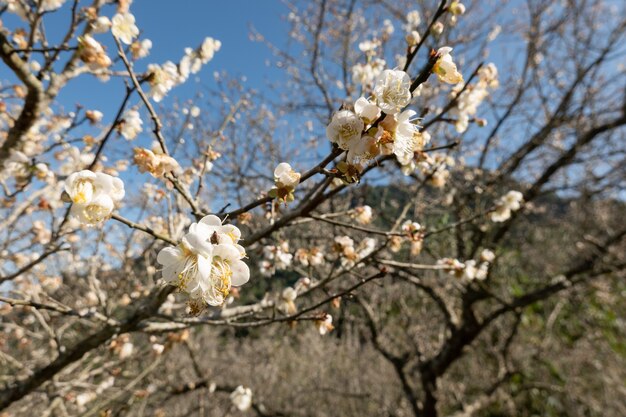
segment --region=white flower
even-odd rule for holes
[[[421,22],[421,17],[419,11],[415,10],[414,10],[407,13],[406,18],[406,23],[403,27],[407,33],[415,29]]]
[[[397,113],[403,108],[408,105],[411,99],[411,93],[410,89],[411,81],[409,76],[406,72],[399,70],[384,70],[379,76],[376,81],[374,92],[379,107],[387,114],[393,114]]]
[[[365,87],[369,87],[373,82],[378,75],[385,69],[386,63],[383,59],[379,58],[375,58],[370,60],[370,62],[364,64],[360,63],[355,64],[351,69],[353,82],[363,85]]]
[[[273,187],[269,194],[271,197],[278,198],[286,203],[294,200],[294,190],[300,180],[301,174],[296,172],[287,162],[280,163],[275,169],[274,172],[275,187]]]
[[[120,41],[128,45],[132,44],[134,38],[138,37],[139,30],[135,24],[135,17],[131,13],[125,12],[127,13],[117,14],[112,18],[112,22],[111,31],[114,36],[120,39]]]
[[[291,287],[286,287],[282,292],[281,297],[286,300],[290,301],[294,301],[297,297],[297,293],[295,289]]]
[[[93,32],[97,34],[106,32],[110,29],[112,24],[109,18],[105,16],[99,16],[98,18],[91,22],[91,27]]]
[[[87,204],[73,204],[69,213],[81,223],[88,225],[94,225],[103,221],[109,217],[114,207],[113,201],[109,195],[105,194],[101,194],[91,199]]]
[[[270,276],[274,273],[276,269],[286,269],[292,264],[293,255],[289,251],[289,246],[288,241],[284,241],[277,245],[268,245],[263,248],[264,257],[269,261],[267,265],[263,265],[267,269],[266,274]]]
[[[165,173],[176,172],[180,170],[180,166],[176,160],[168,155],[161,153],[156,154],[150,150],[143,148],[136,147],[134,150],[134,155],[133,160],[139,169],[140,172],[148,172],[155,178],[163,177]]]
[[[333,115],[332,119],[326,130],[327,136],[331,142],[336,143],[341,149],[345,150],[349,149],[350,145],[361,138],[361,135],[364,128],[364,121],[354,113],[348,110],[341,110]]]
[[[103,115],[104,114],[100,111],[96,110],[87,110],[85,113],[86,118],[88,119],[91,124],[96,124],[102,121]]]
[[[294,256],[296,260],[305,266],[317,266],[322,265],[325,261],[324,254],[318,247],[314,247],[309,250],[301,248],[296,251]]]
[[[380,108],[374,103],[370,101],[364,97],[360,97],[362,98],[357,99],[354,105],[355,112],[366,124],[370,124],[376,121],[381,114]]]
[[[17,14],[20,18],[24,20],[28,20],[28,16],[30,9],[30,7],[23,3],[22,0],[5,0],[0,2],[0,4],[7,6],[7,10],[12,13]]]
[[[490,217],[493,222],[503,222],[507,220],[511,217],[511,213],[520,209],[523,202],[523,194],[518,191],[514,191],[512,190],[497,200],[495,209],[490,213]]]
[[[378,42],[369,40],[367,40],[359,43],[358,47],[360,51],[365,53],[368,54],[374,54],[375,51],[378,46]]]
[[[277,304],[277,308],[287,314],[292,314],[296,313],[297,309],[294,301],[297,297],[297,291],[292,287],[286,287],[282,292]]]
[[[143,130],[142,126],[143,122],[138,111],[133,109],[127,110],[122,117],[122,121],[120,124],[119,129],[122,136],[128,140],[134,139]]]
[[[503,196],[502,201],[505,204],[513,211],[519,210],[523,201],[523,195],[521,192],[512,190]]]
[[[112,63],[111,59],[109,58],[101,44],[87,34],[78,38],[78,42],[79,46],[78,50],[80,59],[92,70],[96,70],[109,67]]]
[[[210,37],[206,37],[203,43],[200,48],[198,53],[201,60],[203,64],[208,63],[213,57],[215,53],[220,50],[221,46],[221,41],[214,39]]]
[[[130,342],[124,342],[119,351],[119,358],[123,360],[131,356],[133,352],[134,348],[134,345]]]
[[[84,170],[72,174],[68,177],[65,183],[65,190],[74,204],[84,204],[88,203],[98,194],[110,194],[117,201],[121,200],[124,195],[124,186],[122,180],[103,173],[95,173],[88,170]]]
[[[41,11],[43,12],[47,12],[55,10],[61,7],[65,1],[66,0],[41,0]]]
[[[440,36],[445,28],[443,23],[438,21],[433,24],[431,28],[431,33],[436,37]]]
[[[440,81],[451,84],[457,84],[463,82],[463,78],[462,73],[458,72],[456,64],[453,62],[451,54],[453,48],[447,47],[442,47],[437,51],[438,59],[433,68],[433,72],[437,75]]]
[[[140,41],[138,40],[133,42],[130,47],[130,50],[134,59],[136,60],[147,57],[152,47],[152,41],[149,39],[144,39]]]
[[[150,94],[152,98],[155,102],[160,102],[167,94],[179,81],[179,75],[177,66],[172,61],[167,61],[161,66],[154,64],[148,65],[148,71],[149,75],[148,79],[151,87]]]
[[[179,245],[175,247],[166,247],[158,253],[157,262],[164,266],[162,273],[164,279],[168,284],[176,286],[180,291],[189,294],[192,308],[202,306],[198,305],[204,303],[214,306],[222,305],[229,293],[232,286],[239,286],[244,284],[249,280],[250,272],[248,266],[241,260],[245,255],[245,249],[237,244],[241,236],[239,229],[232,225],[223,225],[218,216],[210,215],[202,219],[197,223],[193,223]]]
[[[125,194],[124,185],[121,179],[100,172],[94,173],[88,170],[85,170],[71,174],[65,182],[65,190],[72,202],[71,211],[72,216],[79,220],[82,224],[94,225],[104,220],[111,214],[115,203],[121,201]]]
[[[460,2],[456,1],[453,1],[448,8],[450,12],[451,13],[456,16],[465,14],[466,9],[465,5]]]
[[[485,262],[492,263],[495,259],[495,253],[492,251],[488,249],[483,249],[481,252],[480,257],[480,261]]]
[[[474,260],[469,260],[464,263],[463,273],[461,278],[466,280],[469,281],[475,280],[478,272],[478,268],[476,266],[476,261]]]
[[[420,150],[416,145],[418,145],[419,133],[416,126],[411,120],[417,113],[412,110],[407,110],[397,115],[388,115],[381,123],[381,127],[383,127],[385,132],[378,140],[384,154],[389,154],[393,153],[397,158],[401,165],[406,165],[412,160],[415,151]]]
[[[230,394],[230,398],[232,403],[238,410],[242,411],[246,411],[250,409],[252,404],[252,392],[250,388],[245,388],[240,385]]]
[[[317,320],[315,321],[315,325],[320,335],[326,335],[326,334],[334,329],[332,316],[330,314],[326,313],[323,319]]]
[[[284,162],[278,165],[275,169],[274,173],[274,177],[276,185],[280,188],[289,188],[293,189],[298,184],[300,180],[301,174],[296,172],[288,163]]]
[[[412,236],[417,232],[418,232],[422,229],[421,225],[417,222],[412,221],[410,220],[406,220],[402,225],[401,227],[402,231],[406,233],[410,236]]]
[[[85,393],[78,394],[75,398],[75,402],[78,407],[82,409],[85,405],[94,400],[97,398],[97,394],[94,392],[83,392]]]
[[[372,209],[369,205],[365,205],[360,207],[356,207],[354,210],[354,217],[357,222],[361,224],[368,224],[372,221],[373,213]]]
[[[421,38],[418,32],[414,30],[407,34],[405,38],[409,46],[414,46],[418,44],[420,42]]]

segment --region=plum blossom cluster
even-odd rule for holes
[[[72,204],[70,214],[82,224],[91,226],[101,222],[110,216],[115,205],[121,201],[125,195],[124,184],[122,180],[107,174],[100,172],[95,173],[89,170],[83,170],[72,174],[65,180],[65,191]]]
[[[455,107],[450,110],[449,115],[456,118],[455,127],[458,133],[462,133],[466,131],[471,118],[476,115],[478,108],[483,101],[488,97],[490,89],[497,88],[499,84],[497,67],[492,63],[480,68],[478,72],[479,81],[473,85],[468,85],[465,90],[461,93],[462,85],[458,84],[452,91],[453,98],[458,95]],[[482,126],[486,125],[486,121],[482,119],[477,119],[476,123]]]
[[[365,206],[360,206],[353,209],[351,213],[351,217],[356,220],[357,223],[364,225],[371,223],[373,216],[373,211],[371,207],[367,205],[363,205]]]
[[[407,163],[412,158],[415,151],[419,151],[418,130],[414,120],[415,112],[411,110],[398,113],[411,101],[410,78],[405,72],[397,70],[386,70],[378,77],[374,90],[375,102],[361,96],[354,104],[354,111],[348,110],[342,110],[334,114],[330,123],[327,128],[327,135],[330,141],[336,144],[341,149],[348,151],[348,162],[353,165],[370,160],[379,155],[395,155],[399,161]],[[374,126],[375,122],[380,118],[382,111],[386,115],[378,125]]]
[[[437,51],[438,59],[433,69],[433,71],[441,82],[452,84],[458,84],[463,82],[463,76],[458,70],[456,65],[454,62],[451,53],[453,48],[447,47],[442,47]]]
[[[491,211],[490,216],[491,221],[496,222],[503,222],[509,219],[512,213],[520,209],[524,200],[523,195],[520,191],[511,190],[506,194],[498,199],[495,204],[495,208]]]
[[[54,178],[54,174],[45,163],[33,163],[33,160],[26,156],[23,152],[12,150],[8,158],[4,162],[2,169],[0,171],[0,181],[5,181],[10,178],[14,179],[17,186],[23,186],[27,184],[32,177],[36,178],[42,181],[52,181]]]
[[[199,314],[207,305],[214,306],[219,306],[223,304],[230,292],[232,286],[240,286],[248,282],[250,275],[249,267],[241,260],[246,256],[245,249],[238,243],[241,238],[241,232],[236,226],[222,223],[218,216],[208,215],[203,218],[197,223],[192,223],[188,231],[177,246],[170,246],[161,250],[157,257],[157,262],[163,266],[162,275],[166,283],[177,287],[179,291],[189,295],[189,306],[192,314]]]
[[[355,243],[353,239],[348,236],[337,236],[334,240],[333,250],[338,256],[343,267],[347,269],[351,268],[358,264],[361,260],[371,254],[375,250],[377,242],[376,239],[368,238],[363,239],[360,244],[355,247]]]
[[[235,407],[240,411],[244,412],[250,409],[252,405],[252,389],[244,387],[240,385],[230,394],[230,399],[234,407]]]
[[[405,71],[394,69],[385,69],[378,74],[370,98],[360,96],[351,109],[345,108],[335,113],[326,129],[328,139],[341,149],[347,151],[347,159],[337,166],[342,175],[342,179],[349,183],[357,181],[363,164],[379,155],[394,155],[401,165],[410,167],[404,172],[412,172],[416,165],[415,154],[421,152],[430,139],[426,132],[421,132],[417,123],[416,112],[412,110],[404,110],[411,102],[413,96],[411,78]],[[438,50],[433,71],[442,83],[457,84],[462,82],[463,78],[451,56],[452,48],[444,47]],[[419,14],[410,18],[409,27],[419,25]],[[375,49],[375,44],[368,46],[367,51]]]
[[[278,300],[276,304],[277,309],[282,312],[288,315],[296,314],[297,308],[295,303],[298,293],[296,289],[292,287],[286,287],[282,291]]]
[[[479,280],[481,281],[486,279],[491,265],[495,259],[495,255],[494,252],[488,249],[483,249],[478,262],[473,259],[462,262],[456,259],[448,258],[444,258],[437,261],[437,265],[442,266],[451,275],[463,281],[468,282]]]
[[[265,276],[269,277],[275,274],[276,270],[283,270],[288,268],[292,264],[293,256],[289,250],[289,241],[283,241],[276,245],[270,245],[264,246],[263,251],[264,259],[260,262],[259,267],[260,273]]]
[[[294,259],[302,265],[306,267],[311,266],[319,266],[325,263],[324,252],[318,247],[313,247],[309,248],[301,248],[297,249],[294,255]]]
[[[135,109],[128,109],[123,115],[117,127],[118,130],[123,137],[129,141],[135,139],[139,133],[141,133],[143,129],[143,122],[141,118],[140,113]]]
[[[149,93],[152,99],[156,102],[160,102],[167,94],[174,87],[183,83],[189,78],[190,74],[194,74],[198,72],[204,64],[208,63],[213,58],[215,53],[221,48],[221,42],[210,37],[206,37],[201,46],[196,49],[188,48],[185,49],[185,54],[178,65],[171,61],[166,61],[163,65],[155,64],[148,65],[146,78],[151,88]]]
[[[420,254],[423,248],[424,236],[425,236],[424,229],[420,223],[411,220],[407,220],[401,225],[401,229],[406,235],[405,239],[396,236],[390,243],[391,250],[396,252],[399,251],[401,243],[406,240],[410,242],[410,251],[411,255],[416,256]]]
[[[161,178],[168,173],[180,171],[180,166],[176,160],[170,156],[156,150],[152,151],[144,148],[135,147],[134,150],[134,156],[133,160],[141,173],[147,172],[156,178]]]

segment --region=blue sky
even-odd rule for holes
[[[269,40],[278,43],[285,39],[286,25],[282,18],[288,9],[277,0],[265,0],[261,1],[243,0],[218,1],[212,0],[181,0],[174,2],[162,0],[135,0],[130,8],[142,32],[141,39],[148,38],[154,43],[149,56],[137,62],[136,67],[140,73],[150,63],[162,63],[168,60],[179,62],[185,47],[197,47],[207,35],[222,41],[222,47],[213,60],[196,75],[202,85],[213,82],[212,72],[224,70],[233,75],[246,75],[249,85],[262,90],[266,80],[276,76],[276,71],[266,65],[266,60],[271,58],[271,53],[263,44],[249,40],[250,24]],[[69,109],[79,102],[90,108],[98,109],[109,115],[116,110],[123,95],[124,87],[120,82],[106,83],[95,81],[92,77],[86,76],[69,84],[57,99]],[[192,80],[172,90],[164,103],[176,98],[183,100],[192,97],[199,84]],[[61,11],[47,17],[48,21],[47,27],[50,31],[67,26],[67,6]],[[99,40],[108,46],[111,58],[115,56],[110,34],[97,35]],[[112,6],[103,13],[110,17],[116,12]],[[90,94],[85,94],[85,89],[89,90]]]

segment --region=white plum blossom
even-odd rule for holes
[[[374,89],[374,93],[378,106],[387,114],[396,114],[403,108],[408,105],[412,98],[410,89],[411,81],[409,76],[406,72],[399,70],[384,70],[378,77]]]
[[[59,8],[64,4],[66,0],[41,0],[40,11],[45,12],[53,11]]]
[[[134,150],[134,155],[133,160],[139,169],[140,172],[149,172],[153,177],[158,178],[162,177],[167,173],[180,171],[180,166],[176,160],[170,156],[163,153],[156,153],[148,149],[136,147]]]
[[[93,20],[90,25],[93,32],[94,33],[98,34],[102,33],[105,33],[110,30],[112,24],[109,18],[105,16],[100,16]]]
[[[220,219],[213,215],[207,215],[197,223],[192,223],[185,235],[177,246],[170,246],[161,250],[157,257],[157,262],[163,266],[162,274],[165,282],[176,287],[190,297],[189,304],[193,314],[201,312],[205,305],[218,306],[223,304],[230,291],[232,286],[240,286],[248,282],[250,275],[249,267],[242,260],[245,256],[245,249],[237,243],[241,237],[241,233],[238,228],[233,225],[223,225]]]
[[[378,142],[383,154],[389,155],[393,153],[402,166],[408,164],[413,157],[415,151],[422,150],[416,146],[417,144],[417,133],[418,135],[417,125],[413,123],[412,118],[416,117],[416,112],[412,110],[408,110],[396,115],[387,115],[385,119],[381,122],[381,126],[385,129]]]
[[[88,119],[91,124],[96,124],[101,122],[103,117],[103,113],[101,111],[95,110],[87,110],[85,113],[85,117]]]
[[[378,119],[381,114],[380,108],[374,103],[364,97],[361,97],[355,101],[354,107],[355,113],[363,120],[365,124],[371,124]]]
[[[90,225],[94,225],[109,217],[116,203],[122,200],[125,194],[124,185],[122,180],[101,172],[95,173],[88,170],[83,170],[70,175],[65,182],[65,190],[72,203],[70,214],[82,224]]]
[[[96,70],[109,67],[112,63],[111,59],[109,58],[101,44],[89,35],[88,34],[78,38],[78,51],[80,59],[93,71]]]
[[[410,46],[414,46],[416,45],[420,42],[421,38],[418,32],[414,30],[407,34],[405,38],[408,45]]]
[[[453,1],[449,6],[448,8],[450,12],[451,13],[456,16],[465,14],[466,8],[464,4],[458,1]]]
[[[503,222],[507,220],[511,217],[511,213],[516,211],[520,209],[523,202],[523,195],[521,192],[512,190],[497,200],[495,209],[490,213],[490,219],[494,222]]]
[[[287,314],[292,314],[296,313],[297,309],[294,301],[297,297],[298,293],[293,287],[286,287],[282,292],[280,297],[277,303],[277,308]]]
[[[333,322],[333,318],[330,314],[326,313],[325,314],[322,318],[315,321],[315,325],[320,335],[324,336],[326,334],[334,329]]]
[[[135,24],[135,17],[131,13],[125,12],[127,13],[119,13],[115,15],[112,19],[111,30],[112,34],[122,42],[128,45],[132,45],[133,39],[137,37],[139,33],[139,29]]]
[[[360,84],[364,87],[368,87],[372,85],[374,81],[384,69],[386,67],[386,63],[383,59],[379,58],[372,58],[366,64],[358,63],[353,66],[351,71],[352,75],[353,82],[356,84]]]
[[[130,109],[126,111],[122,117],[122,120],[118,128],[121,134],[124,138],[128,140],[132,140],[136,138],[139,133],[143,131],[143,122],[138,111],[134,109]]]
[[[321,265],[325,262],[324,253],[317,247],[313,247],[310,249],[300,248],[295,252],[294,257],[298,262],[304,266],[317,266]]]
[[[292,189],[296,187],[300,180],[300,173],[297,173],[287,162],[280,163],[275,169],[274,174],[275,182],[278,187],[290,188]]]
[[[480,256],[480,260],[484,262],[492,263],[495,259],[496,255],[495,254],[492,250],[488,249],[483,249],[481,252]]]
[[[350,148],[350,146],[360,139],[365,125],[362,119],[356,114],[348,110],[341,110],[334,114],[331,121],[326,130],[327,136],[331,142],[336,143],[341,149],[346,150]]]
[[[287,162],[280,163],[275,169],[274,172],[275,187],[271,189],[269,195],[285,202],[286,203],[294,200],[294,191],[300,180],[301,174],[296,172]]]
[[[207,63],[213,58],[215,53],[221,49],[221,41],[208,37],[206,37],[199,49],[185,48],[185,55],[182,59],[179,66],[182,80],[183,81],[191,74],[195,74],[201,69],[202,65]]]
[[[432,26],[430,31],[432,35],[436,37],[440,36],[445,28],[444,24],[442,22],[436,21]]]
[[[172,61],[167,61],[162,66],[155,64],[148,65],[148,79],[151,87],[150,94],[152,98],[155,102],[160,102],[167,94],[171,89],[175,87],[179,79],[178,67]]]
[[[358,223],[363,224],[369,224],[372,220],[373,215],[373,211],[371,207],[367,205],[356,207],[354,210],[353,217]]]
[[[272,276],[277,269],[285,270],[292,264],[293,255],[289,251],[289,245],[288,241],[284,241],[277,245],[270,245],[264,246],[263,251],[264,259],[260,265],[262,274],[266,276]]]
[[[406,32],[410,32],[415,29],[417,28],[417,27],[421,22],[421,17],[419,11],[415,10],[408,12],[405,19],[406,19],[406,24],[402,26]]]
[[[137,40],[132,43],[130,49],[133,59],[137,60],[148,56],[151,48],[152,48],[152,41],[149,39],[144,39],[142,40]]]
[[[232,403],[238,410],[242,411],[246,411],[250,409],[252,405],[252,392],[250,388],[245,388],[240,385],[230,394],[230,399]]]
[[[488,89],[498,87],[498,74],[497,67],[492,63],[482,67],[478,72],[479,82],[473,85],[468,85],[466,89],[461,94],[462,84],[459,84],[454,87],[452,93],[456,99],[455,107],[450,110],[450,115],[456,118],[455,126],[458,133],[462,133],[467,130],[470,118],[476,114],[479,106],[489,94]],[[478,126],[484,126],[487,122],[480,119],[475,119]]]
[[[440,81],[449,84],[457,84],[463,82],[463,78],[462,73],[458,72],[456,64],[453,62],[451,54],[453,48],[447,47],[442,47],[437,51],[438,59],[433,68],[433,72],[437,75]]]

